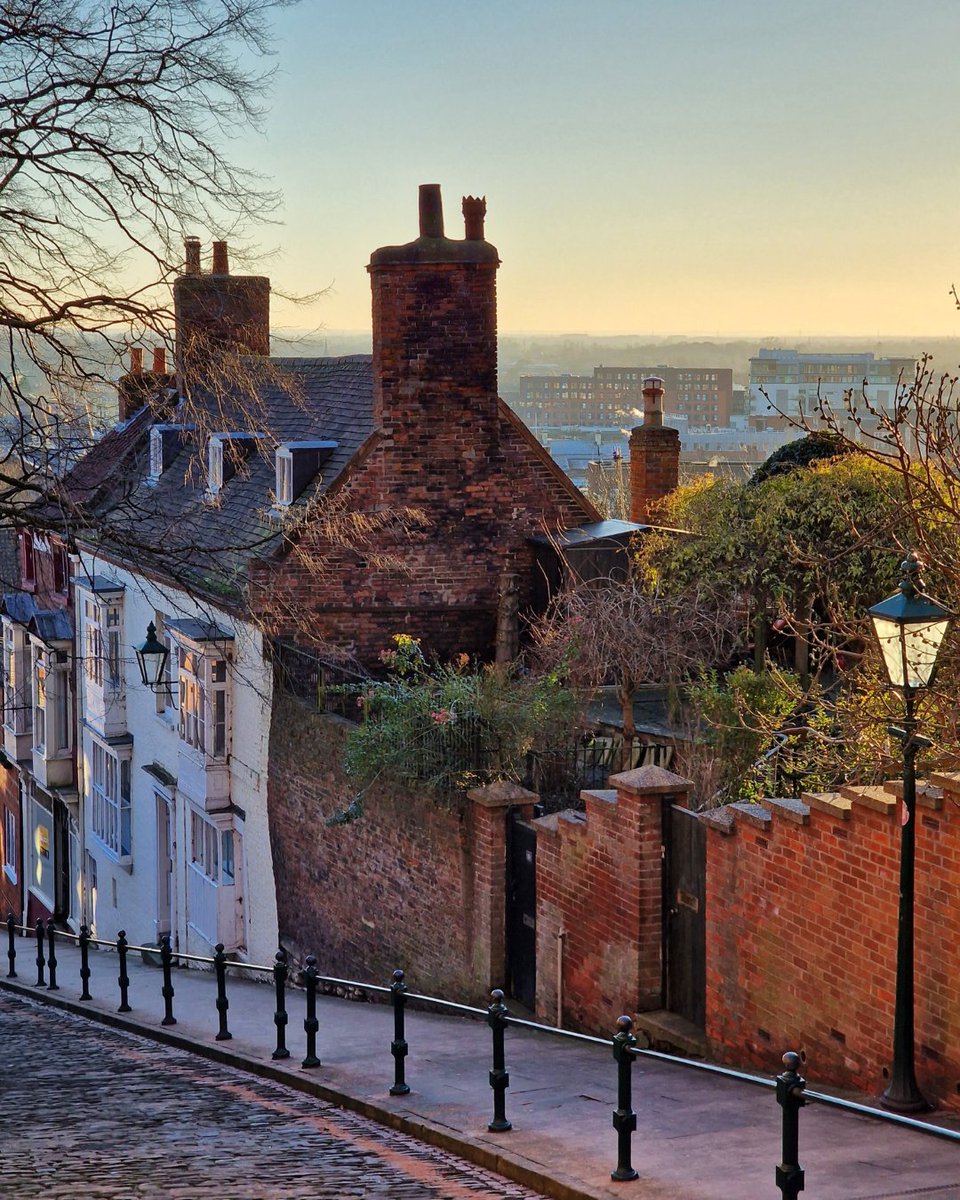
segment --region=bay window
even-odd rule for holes
[[[225,759],[228,749],[228,683],[227,662],[225,658],[181,645],[178,652],[179,670],[179,729],[181,740],[208,758]]]
[[[89,784],[93,833],[116,858],[130,857],[131,852],[131,820],[130,761],[128,757],[121,757],[95,739],[91,745]]]

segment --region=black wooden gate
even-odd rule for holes
[[[533,827],[514,814],[508,825],[508,855],[506,925],[508,985],[511,996],[521,1004],[530,1009],[534,1009],[536,986],[536,833]]]
[[[705,1022],[705,856],[706,850],[705,827],[693,812],[671,803],[664,803],[664,980],[665,1006],[703,1029]]]

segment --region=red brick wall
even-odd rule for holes
[[[375,432],[330,496],[350,512],[399,514],[412,507],[422,511],[427,524],[410,534],[398,529],[378,535],[374,547],[344,550],[310,531],[281,563],[259,568],[254,577],[256,602],[274,612],[277,630],[345,647],[370,664],[398,631],[423,638],[424,648],[445,655],[461,652],[489,655],[494,641],[500,578],[505,571],[519,575],[521,612],[534,602],[535,566],[529,536],[598,519],[598,513],[497,396],[496,291],[497,252],[485,242],[426,241],[398,249],[386,263],[378,250],[370,267],[373,301],[373,367]],[[474,261],[420,261],[420,252],[455,259],[474,257]]]
[[[501,573],[514,571],[520,578],[520,612],[534,603],[535,567],[529,535],[597,518],[590,505],[558,472],[529,433],[502,405],[498,410],[498,453],[490,454],[483,433],[472,425],[440,418],[424,422],[421,440],[402,449],[389,437],[376,438],[337,494],[349,511],[372,512],[418,506],[426,515],[428,525],[409,534],[400,530],[379,534],[374,549],[342,549],[309,532],[281,562],[261,567],[255,577],[259,605],[275,615],[276,628],[348,648],[369,665],[400,631],[423,638],[424,648],[442,654],[489,654],[494,640]]]
[[[565,1023],[596,1033],[609,1033],[618,1015],[655,1008],[661,1005],[661,812],[663,795],[671,794],[682,804],[688,783],[658,767],[643,767],[610,778],[617,790],[585,792],[586,814],[562,813],[537,819],[537,1016],[554,1022],[557,1008],[556,979],[558,931],[563,930],[563,1015]]]
[[[734,805],[711,818],[707,840],[707,1034],[712,1053],[723,1060],[772,1069],[786,1048],[804,1052],[810,1077],[879,1094],[891,1061],[899,869],[899,803],[884,789],[848,789],[837,797],[812,797],[809,803],[765,800],[764,807]],[[952,790],[944,800],[938,791],[922,797],[917,816],[916,973],[916,1063],[920,1088],[947,1107],[960,1107],[960,777],[937,777]]]
[[[15,768],[0,766],[0,851],[0,920],[5,920],[9,912],[13,912],[19,922],[22,918],[22,881],[23,862],[18,773]],[[7,811],[13,813],[16,831],[16,843],[13,848],[17,877],[16,883],[12,882],[3,868],[9,848],[4,843]]]
[[[642,523],[651,520],[651,512],[656,503],[674,490],[678,486],[680,444],[678,431],[668,426],[643,425],[632,429],[630,440],[631,520]]]
[[[503,900],[505,892],[505,820],[509,804],[530,796],[518,789],[516,798],[487,788],[444,804],[427,796],[375,783],[363,796],[363,814],[351,823],[329,827],[325,822],[344,811],[357,791],[338,769],[348,725],[342,719],[314,714],[294,700],[277,695],[271,731],[268,805],[281,937],[286,947],[317,956],[322,973],[386,983],[397,966],[406,970],[411,987],[474,1003],[483,1001],[491,987],[503,984]]]

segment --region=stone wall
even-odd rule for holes
[[[311,711],[294,699],[278,694],[273,715],[270,750],[269,811],[281,942],[301,955],[315,954],[322,972],[385,984],[396,967],[405,969],[411,988],[473,1003],[484,1002],[491,987],[503,984],[506,821],[510,807],[534,798],[512,785],[493,785],[443,803],[430,796],[375,783],[362,796],[362,811],[356,819],[337,824],[356,796],[356,787],[344,778],[339,766],[348,722]]]
[[[707,1036],[713,1056],[769,1071],[785,1048],[804,1053],[810,1077],[879,1094],[891,1061],[899,884],[900,800],[885,788],[844,788],[839,794],[807,795],[800,801],[767,800],[761,805],[735,804],[707,818]],[[941,775],[921,792],[917,812],[916,923],[916,1065],[921,1090],[948,1108],[960,1105],[960,775]]]

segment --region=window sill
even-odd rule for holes
[[[128,874],[133,874],[133,861],[132,854],[119,855],[106,844],[95,831],[91,831],[91,837],[96,846],[109,861],[115,864]]]
[[[3,867],[3,874],[5,877],[11,884],[16,885],[18,881],[15,869],[10,866],[5,864]]]

